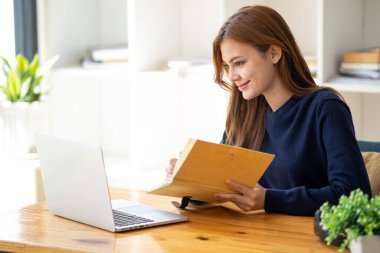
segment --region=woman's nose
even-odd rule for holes
[[[230,71],[228,75],[229,80],[233,82],[237,81],[239,79],[239,75],[236,73],[232,71]]]

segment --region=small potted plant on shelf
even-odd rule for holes
[[[40,104],[44,94],[48,91],[43,89],[41,82],[47,72],[55,63],[58,59],[58,56],[53,57],[42,67],[39,66],[39,56],[36,54],[31,62],[21,54],[16,55],[16,63],[13,69],[8,60],[0,56],[0,62],[2,61],[3,78],[4,82],[0,82],[0,150],[2,155],[21,155],[33,152],[33,142],[34,132],[38,130],[41,124],[41,118],[43,113]]]
[[[361,252],[365,253],[370,252],[376,252],[380,247],[380,195],[370,198],[360,190],[358,189],[350,193],[350,196],[342,196],[339,200],[339,205],[332,205],[327,202],[322,205],[320,209],[316,212],[315,219],[315,232],[319,235],[321,239],[326,241],[328,245],[332,244],[340,247],[341,251],[350,247],[351,252]]]

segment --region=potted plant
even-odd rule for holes
[[[41,82],[47,72],[54,64],[58,60],[58,56],[53,57],[42,67],[39,66],[39,56],[36,54],[31,62],[21,54],[16,55],[16,63],[13,69],[8,60],[0,56],[0,60],[3,63],[2,68],[5,82],[0,84],[0,150],[2,154],[12,155],[16,154],[29,153],[33,152],[33,140],[34,132],[38,131],[43,112],[40,105],[43,95],[48,92],[42,88]]]
[[[341,251],[350,247],[351,252],[376,252],[380,247],[380,195],[370,198],[359,189],[358,189],[350,193],[350,196],[342,196],[339,200],[338,205],[332,205],[327,202],[323,204],[316,214],[316,225],[320,227],[315,229],[316,233],[329,244],[340,246]]]

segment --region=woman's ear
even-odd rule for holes
[[[282,50],[281,48],[277,46],[271,45],[269,51],[270,49],[270,56],[273,64],[277,64],[281,58],[282,54]]]

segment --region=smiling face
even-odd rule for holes
[[[249,100],[254,98],[262,94],[267,97],[271,94],[275,93],[276,88],[281,84],[276,66],[275,64],[278,62],[281,57],[281,51],[278,51],[278,48],[272,46],[265,52],[260,52],[258,49],[247,44],[238,42],[228,38],[223,40],[220,47],[225,68],[227,72],[229,80],[234,83],[241,92],[244,99]]]

